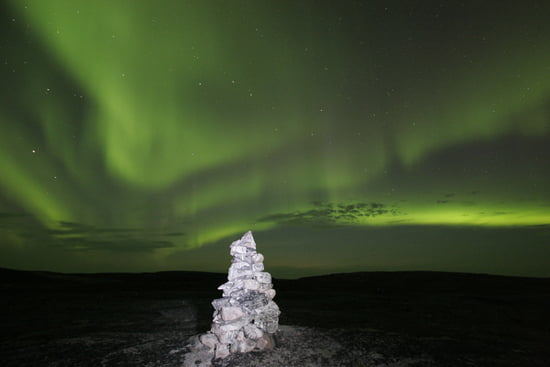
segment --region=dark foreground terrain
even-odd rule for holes
[[[278,293],[275,299],[282,311],[276,350],[233,356],[215,364],[219,366],[452,366],[550,366],[550,279],[522,278],[467,274],[426,272],[379,272],[343,274],[288,280],[274,280],[274,286]],[[209,330],[212,311],[211,300],[222,295],[216,288],[226,280],[225,274],[174,272],[143,274],[61,274],[42,272],[25,272],[0,269],[0,366],[181,366],[187,349],[186,342],[192,335]]]

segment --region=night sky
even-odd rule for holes
[[[251,229],[273,276],[288,277],[335,272],[383,270],[436,270],[550,277],[550,1],[435,1],[427,0],[395,1],[267,1],[1,0],[0,11],[0,266],[18,269],[76,272],[193,270],[225,272],[230,263],[228,244]]]

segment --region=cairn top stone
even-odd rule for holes
[[[242,236],[240,240],[237,240],[233,242],[230,246],[231,247],[236,247],[240,246],[248,248],[256,249],[256,244],[251,231],[248,231]]]

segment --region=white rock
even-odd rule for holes
[[[213,314],[213,323],[216,324],[222,321],[221,317],[218,311],[215,311]]]
[[[244,253],[242,254],[233,254],[233,259],[235,259],[239,261],[249,261],[250,257],[250,254]]]
[[[244,335],[248,338],[255,340],[258,339],[264,335],[263,331],[259,329],[259,328],[252,324],[249,324],[244,326]]]
[[[272,284],[270,283],[260,283],[260,290],[263,292],[272,288]]]
[[[242,342],[235,340],[230,346],[230,352],[233,353],[237,353],[241,352],[241,345],[242,345],[244,341]]]
[[[278,307],[275,302],[269,301],[267,305],[261,308],[256,310],[255,324],[261,329],[267,333],[272,334],[276,332],[278,328],[278,316],[280,315],[280,311]]]
[[[250,318],[243,317],[243,318],[222,324],[219,326],[220,334],[224,334],[223,333],[235,331],[236,332],[250,322]]]
[[[219,343],[228,345],[234,342],[236,337],[237,331],[224,331],[226,332],[222,332],[218,335],[217,336],[219,340],[220,343]]]
[[[239,270],[251,270],[252,268],[250,264],[246,262],[242,261],[236,261],[238,262],[234,262],[230,267],[230,269]],[[254,265],[256,265],[255,263]]]
[[[230,353],[228,348],[227,345],[223,344],[218,344],[216,348],[215,354],[215,358],[222,358],[222,359],[228,356],[229,356]]]
[[[266,295],[257,291],[247,291],[240,301],[240,306],[245,310],[252,313],[252,312],[257,313],[264,309],[264,307],[268,305],[269,301],[270,301]]]
[[[229,290],[232,292],[236,290],[244,288],[243,287],[243,280],[241,279],[237,279],[233,280],[233,287]]]
[[[260,283],[257,281],[253,279],[246,279],[244,280],[243,281],[243,288],[251,290],[258,290],[260,287]]]
[[[231,246],[230,253],[231,255],[238,254],[247,254],[247,247],[238,245],[234,246]]]
[[[227,289],[231,289],[234,285],[234,283],[229,281],[221,285],[216,289],[224,291]]]
[[[264,257],[261,253],[257,253],[251,257],[254,263],[263,263],[264,259]]]
[[[276,291],[273,289],[268,289],[262,292],[270,299],[273,299],[275,296],[276,295]]]
[[[202,344],[206,346],[213,352],[215,347],[218,342],[218,339],[215,334],[211,333],[209,333],[201,335],[199,339]]]
[[[213,323],[211,327],[210,332],[211,332],[217,336],[219,336],[221,332],[220,331],[220,324],[218,323]]]
[[[256,341],[257,348],[262,350],[265,349],[273,349],[274,345],[274,343],[272,338],[270,335],[264,334],[261,338]]]
[[[272,313],[276,313],[278,315],[280,314],[280,310],[277,304],[273,301],[269,301],[268,306],[267,304],[268,312]]]
[[[239,330],[236,336],[235,340],[241,342],[245,340],[246,339],[245,336],[243,329],[242,329],[240,330]]]
[[[220,312],[221,318],[225,321],[230,321],[238,319],[244,316],[245,314],[240,308],[236,307],[223,307]]]
[[[240,240],[241,244],[251,248],[256,249],[256,244],[251,231],[249,231],[245,233]]]
[[[214,308],[214,309],[219,310],[222,308],[230,305],[229,300],[225,298],[220,298],[212,301],[212,303],[211,303]]]
[[[255,278],[261,283],[271,283],[271,276],[269,273],[265,272],[259,272],[254,274]]]
[[[256,263],[252,265],[252,271],[255,272],[260,272],[264,270],[264,264],[262,263]]]
[[[254,273],[253,274],[252,270],[244,270],[234,269],[230,268],[228,272],[228,280],[233,280],[244,277],[248,276],[252,276]]]

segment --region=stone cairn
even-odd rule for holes
[[[233,242],[230,247],[230,253],[233,258],[228,273],[228,281],[217,288],[223,291],[223,297],[212,301],[214,309],[213,320],[210,331],[205,334],[199,336],[195,343],[195,349],[203,349],[208,348],[206,355],[211,355],[213,359],[224,358],[233,353],[244,353],[256,350],[272,349],[274,345],[273,334],[278,330],[278,319],[280,311],[277,305],[273,300],[276,291],[272,288],[271,274],[264,272],[263,255],[256,252],[256,244],[250,230],[239,240]]]

